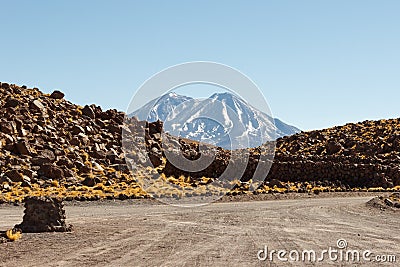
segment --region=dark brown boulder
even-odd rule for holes
[[[60,180],[64,178],[64,174],[63,170],[59,167],[52,164],[50,164],[46,163],[48,164],[43,164],[40,168],[38,172],[38,174],[42,175],[48,178],[53,179]]]
[[[331,141],[329,142],[328,143],[326,147],[326,151],[328,155],[332,155],[337,153],[341,151],[343,149],[342,145],[339,142]]]
[[[84,128],[78,125],[74,125],[71,129],[71,133],[74,135],[77,135],[81,133],[85,133],[85,132]]]
[[[5,104],[4,107],[7,108],[13,108],[18,106],[22,103],[19,100],[12,97],[11,97],[7,99]]]
[[[96,184],[101,182],[102,181],[98,178],[96,178],[86,177],[82,182],[82,184],[86,186],[91,187],[95,186]]]
[[[37,157],[33,157],[31,160],[32,165],[34,165],[39,166],[44,164],[51,163],[51,161],[48,157],[38,156]]]
[[[91,107],[87,105],[86,104],[82,110],[82,114],[92,119],[95,119],[95,113]]]
[[[15,145],[18,152],[22,155],[29,155],[31,154],[31,150],[29,144],[24,140],[22,141],[20,141]]]
[[[267,185],[269,185],[272,189],[274,186],[278,187],[278,188],[283,186],[281,182],[282,181],[280,181],[276,179],[271,179],[273,180],[269,181],[269,184],[267,181]]]
[[[16,170],[10,170],[5,173],[5,175],[13,182],[23,182],[24,180],[23,174],[20,172]]]
[[[102,159],[106,158],[106,152],[101,150],[95,150],[93,151],[92,151],[88,154],[92,157],[98,159]]]
[[[63,92],[56,90],[55,91],[54,90],[50,96],[51,98],[56,99],[60,99],[64,98],[65,94]]]
[[[0,131],[6,134],[11,134],[15,133],[16,129],[16,125],[14,121],[2,121],[4,122],[0,122]]]
[[[5,89],[9,89],[10,87],[11,86],[7,83],[1,83],[1,88]]]

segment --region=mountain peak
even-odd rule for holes
[[[168,95],[172,97],[174,97],[179,96],[174,92],[170,92]]]
[[[132,114],[142,120],[153,121],[159,120],[164,121],[165,131],[198,141],[206,142],[210,142],[219,146],[230,149],[231,141],[234,141],[241,146],[245,146],[255,147],[263,143],[268,140],[274,140],[279,137],[293,134],[300,131],[295,127],[291,126],[271,117],[248,104],[238,96],[230,92],[216,93],[205,99],[196,99],[182,95],[180,95],[175,92],[170,92],[149,102],[143,107]],[[246,144],[246,138],[249,142]]]
[[[159,102],[160,101],[165,101],[167,99],[192,99],[192,98],[187,96],[181,95],[173,91],[166,93],[165,94],[161,96],[156,99],[153,99]]]
[[[187,98],[186,96],[180,95],[175,92],[171,91],[173,92],[170,92],[166,94],[165,94],[159,98],[169,97],[176,98],[184,97]]]
[[[215,93],[208,98],[213,99],[219,99],[217,100],[226,99],[238,99],[240,98],[236,95],[232,93],[228,92],[224,92],[220,93]]]

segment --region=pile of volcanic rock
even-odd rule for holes
[[[111,183],[121,178],[113,172],[106,172],[102,169],[108,167],[129,174],[126,166],[121,147],[121,129],[125,113],[114,110],[103,111],[99,106],[94,105],[78,106],[64,99],[64,94],[57,90],[50,94],[44,94],[36,88],[29,88],[0,82],[0,190],[7,192],[13,184],[18,183],[28,187],[35,183],[43,187],[49,186],[54,180],[66,186],[78,184],[93,183],[86,177],[92,177],[94,172]]]
[[[384,197],[386,196],[382,196],[376,197],[367,202],[367,206],[368,206],[381,209],[382,210],[390,209],[395,210],[400,210],[400,193],[392,193],[391,195]]]
[[[67,225],[65,221],[66,217],[63,203],[61,199],[48,197],[29,197],[25,199],[25,208],[23,220],[21,224],[15,226],[15,229],[21,229],[25,233],[55,232],[68,232],[72,230],[72,225]]]

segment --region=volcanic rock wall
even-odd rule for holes
[[[400,119],[390,119],[389,120],[369,121],[348,124],[327,129],[300,133],[287,137],[282,138],[277,141],[275,160],[267,179],[275,178],[284,181],[321,181],[325,180],[343,184],[353,187],[391,187],[400,185]]]
[[[303,133],[279,139],[277,143],[276,155],[269,173],[260,179],[270,181],[274,179],[284,182],[300,182],[323,181],[327,184],[343,185],[349,187],[391,187],[400,185],[399,150],[398,139],[384,135],[389,133],[381,128],[396,129],[399,122],[395,120],[388,120],[386,124],[379,122],[380,127],[367,127],[368,129],[362,129],[362,124],[353,125],[348,128],[356,132],[355,128],[360,129],[362,137],[346,135],[346,130],[342,129],[341,135],[347,136],[347,140],[336,140],[335,136],[336,130],[331,135],[328,130]],[[194,178],[206,177],[217,178],[224,172],[229,164],[238,165],[238,161],[244,161],[242,154],[217,148],[215,159],[206,169],[198,172],[189,172],[176,167],[167,159],[161,171],[168,176],[190,176]],[[162,122],[156,122],[146,125],[151,130],[145,130],[152,133],[146,135],[147,150],[156,168],[162,165],[162,157],[165,157],[165,148],[162,144],[161,136]],[[249,157],[247,165],[242,177],[233,177],[246,181],[252,179],[259,161],[261,151],[270,151],[273,143],[257,148],[248,149]],[[195,160],[199,158],[199,143],[183,139],[175,138],[180,145],[180,152],[186,159]],[[267,162],[263,161],[264,167],[270,167],[271,153],[267,153]],[[377,136],[377,141],[365,140],[366,135]],[[391,140],[394,144],[387,144],[384,140]],[[320,137],[317,141],[311,137]],[[376,131],[380,132],[381,136],[376,134]],[[309,143],[303,143],[305,138]],[[371,121],[366,123],[371,126]],[[303,152],[297,152],[303,148]],[[311,144],[316,144],[314,148]],[[371,147],[376,147],[374,151]]]
[[[291,181],[297,181],[301,182],[312,181],[323,181],[328,184],[332,184],[346,185],[353,188],[356,187],[383,187],[385,188],[400,184],[400,171],[398,167],[392,167],[374,163],[364,164],[356,164],[328,161],[322,158],[321,160],[317,161],[308,160],[292,161],[275,161],[267,177],[267,180],[277,179],[284,182]]]

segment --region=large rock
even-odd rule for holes
[[[84,135],[85,131],[84,128],[78,125],[74,125],[71,129],[71,133],[75,135],[77,135],[81,133],[83,133]]]
[[[29,144],[24,140],[22,141],[18,141],[20,142],[16,143],[16,148],[18,152],[22,155],[30,155],[31,153]]]
[[[10,170],[5,173],[5,175],[13,182],[23,182],[24,180],[23,174],[20,172],[16,170]]]
[[[328,142],[328,143],[326,147],[326,151],[328,155],[332,155],[337,153],[341,151],[343,148],[341,144],[337,142],[333,141],[332,141]]]
[[[0,122],[0,131],[6,134],[14,134],[16,131],[16,125],[14,121],[4,121]]]
[[[37,112],[41,112],[44,111],[45,107],[41,101],[36,99],[37,100],[32,101],[30,104],[30,108],[35,111]]]
[[[82,114],[92,119],[95,119],[95,114],[93,110],[90,106],[87,105],[86,104],[82,110]]]
[[[7,83],[1,83],[1,88],[6,89],[10,89],[10,85]]]
[[[47,158],[50,162],[52,162],[56,160],[56,157],[53,151],[49,149],[44,149],[38,153],[41,157]]]
[[[37,157],[33,157],[31,160],[32,165],[36,165],[39,166],[44,164],[51,163],[51,161],[48,157],[38,156]]]
[[[5,104],[4,107],[7,108],[13,108],[19,106],[21,103],[18,99],[11,97],[7,99]]]
[[[40,168],[38,173],[48,178],[53,179],[60,180],[64,178],[64,174],[63,170],[59,167],[52,164],[46,163],[48,164],[43,164]]]
[[[65,96],[63,92],[56,90],[55,91],[54,90],[50,96],[51,98],[56,99],[61,99],[65,97],[63,96]]]
[[[99,180],[101,179],[97,178],[86,177],[82,182],[82,184],[86,186],[91,187],[95,186],[95,185],[101,181]]]

